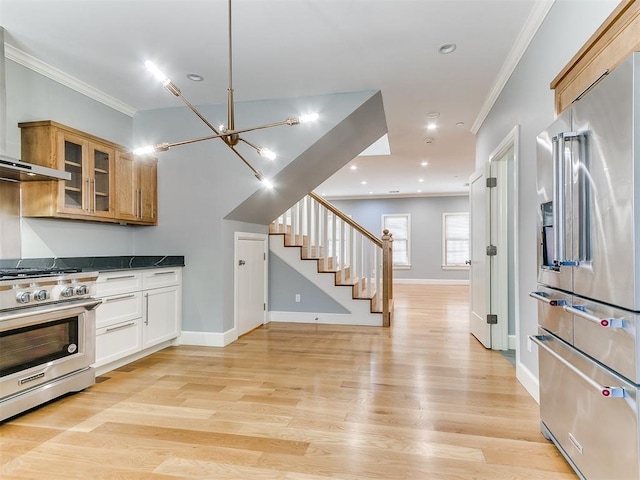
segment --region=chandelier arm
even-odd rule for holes
[[[229,145],[229,147],[245,164],[253,173],[258,179],[262,180],[264,177],[262,173],[257,170],[239,153],[234,146]]]
[[[217,136],[223,136],[223,134],[216,129],[200,112],[197,108],[193,105],[180,93],[178,96],[185,105],[197,115]],[[217,138],[213,136],[209,138]]]

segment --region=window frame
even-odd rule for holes
[[[386,222],[387,218],[406,218],[406,226],[407,224],[406,232],[407,236],[406,241],[407,263],[403,264],[393,264],[393,269],[398,270],[407,270],[412,268],[411,259],[411,214],[407,213],[399,213],[397,214],[382,214],[381,217],[382,230],[387,229]],[[393,236],[394,242],[396,242],[396,238],[397,237]],[[400,242],[406,239],[398,239]],[[395,233],[390,230],[391,235]],[[393,249],[393,243],[392,246]]]
[[[447,263],[447,240],[467,240],[467,259],[470,259],[470,241],[471,243],[470,221],[469,212],[442,212],[442,270],[469,270],[469,264],[453,264],[451,265]],[[467,230],[468,234],[466,238],[449,238],[447,235],[447,218],[457,216],[459,217],[464,216],[467,218],[468,229]]]

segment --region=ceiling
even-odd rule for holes
[[[368,90],[381,90],[387,119],[390,155],[359,156],[315,190],[329,197],[443,195],[469,192],[466,184],[475,164],[475,139],[471,129],[483,112],[523,30],[529,23],[537,1],[529,0],[233,0],[233,83],[236,102]],[[228,83],[227,0],[0,0],[0,25],[4,26],[7,48],[31,56],[122,103],[130,112],[181,105],[179,100],[151,82],[142,62],[150,58],[170,77],[193,104],[225,103]],[[458,48],[448,56],[438,53],[439,46],[454,42]],[[185,77],[189,72],[203,75],[203,82],[192,82]],[[432,121],[438,128],[428,132],[427,124]],[[439,112],[439,118],[429,120],[430,112]]]

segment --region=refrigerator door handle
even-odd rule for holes
[[[542,302],[551,306],[563,306],[567,305],[566,300],[562,299],[556,299],[550,298],[547,293],[543,292],[534,291],[529,293],[530,297]]]
[[[546,345],[544,343],[547,339],[547,337],[543,335],[529,335],[529,340],[536,344],[564,366],[570,370],[589,385],[600,392],[603,397],[610,398],[624,398],[625,394],[625,391],[623,387],[602,386],[588,375],[583,372],[578,368]]]
[[[596,323],[605,328],[623,328],[625,327],[623,318],[606,317],[602,317],[596,316],[591,314],[586,311],[585,307],[577,305],[573,306],[568,306],[562,306],[565,312],[573,314],[579,317],[590,321]]]
[[[553,171],[553,211],[554,233],[554,263],[561,266],[577,266],[578,262],[567,257],[566,246],[566,208],[565,204],[567,159],[565,155],[565,150],[566,140],[576,139],[579,135],[575,132],[560,132],[552,139]]]

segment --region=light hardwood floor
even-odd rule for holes
[[[499,352],[486,351],[468,332],[468,287],[399,285],[395,289],[395,319],[391,329],[297,324],[270,324],[253,331],[224,349],[186,346],[173,347],[100,377],[96,385],[10,420],[0,426],[0,479],[304,479],[427,479],[532,479],[555,480],[577,478],[555,448],[539,434],[538,406],[515,379],[515,370]]]

